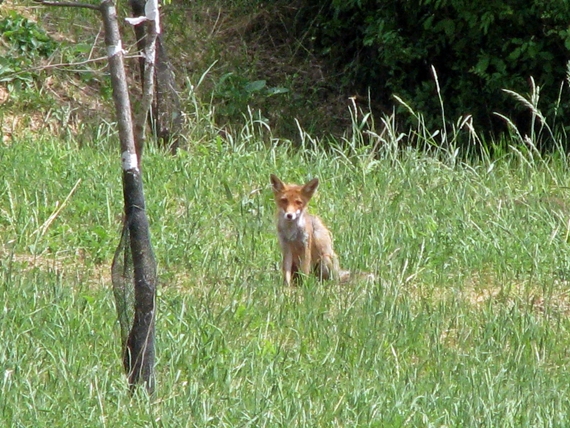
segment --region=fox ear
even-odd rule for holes
[[[318,178],[314,178],[308,182],[303,186],[302,191],[307,197],[311,198],[315,192],[319,184],[319,182]]]
[[[273,192],[279,192],[283,190],[285,186],[284,184],[276,175],[272,174],[271,173],[270,178]]]

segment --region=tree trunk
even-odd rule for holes
[[[134,279],[135,310],[133,326],[128,337],[124,354],[124,364],[131,386],[143,382],[151,394],[154,389],[154,374],[155,352],[154,348],[155,320],[156,268],[150,240],[150,231],[145,209],[145,201],[139,165],[140,161],[135,146],[131,109],[123,60],[123,54],[115,7],[110,0],[105,0],[100,4],[105,28],[105,41],[107,48],[113,95],[118,122],[123,173],[123,187],[125,218],[124,228],[129,230],[122,235],[129,237],[130,247],[124,250],[131,252],[133,265]]]
[[[99,5],[70,1],[34,0],[48,6],[84,8],[99,11],[102,15],[114,103],[117,117],[123,174],[123,189],[125,218],[121,240],[113,261],[112,277],[122,335],[122,344],[125,348],[123,362],[131,387],[138,383],[144,383],[149,393],[154,392],[155,336],[156,265],[152,250],[148,220],[146,213],[140,166],[145,134],[145,124],[152,99],[156,36],[159,31],[158,20],[158,3],[152,0],[151,11],[154,17],[149,19],[148,46],[145,50],[144,78],[147,88],[143,93],[141,104],[141,114],[136,125],[136,133],[140,147],[135,146],[135,131],[133,127],[132,114],[123,59],[123,50],[114,3],[110,0],[103,0]],[[134,317],[132,327],[128,336],[124,330],[131,315],[128,308],[130,287],[134,287]]]
[[[172,153],[176,152],[180,144],[180,135],[182,128],[182,116],[179,93],[175,80],[175,76],[164,45],[162,34],[157,35],[157,51],[155,66],[155,91],[149,122],[153,131],[161,145],[169,148]],[[144,53],[146,45],[146,37],[144,23],[135,25],[135,33],[137,40],[137,46],[139,53]],[[145,15],[145,0],[129,0],[133,16],[138,17]],[[141,83],[144,91],[144,58],[140,57],[139,62]]]

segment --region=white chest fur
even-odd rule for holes
[[[277,228],[278,228],[279,236],[280,240],[284,243],[289,242],[296,242],[305,244],[308,239],[308,235],[305,227],[306,221],[304,213],[302,213],[294,220],[288,220],[282,215],[279,216]]]

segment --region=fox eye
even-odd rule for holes
[[[282,203],[286,203],[288,202],[287,198],[284,197],[280,199],[281,204]]]
[[[302,200],[296,200],[295,202],[297,206],[302,206],[303,203]]]

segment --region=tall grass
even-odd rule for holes
[[[150,398],[138,393],[131,398],[121,369],[119,338],[108,271],[114,249],[118,242],[121,205],[119,162],[113,134],[91,146],[50,137],[23,136],[0,148],[0,262],[2,313],[0,317],[0,421],[7,426],[88,425],[229,426],[563,426],[568,416],[568,354],[570,301],[567,290],[570,267],[567,241],[570,233],[567,167],[563,156],[543,157],[515,142],[515,150],[499,158],[463,162],[451,143],[438,149],[437,134],[425,129],[401,135],[390,117],[382,118],[379,126],[353,106],[353,131],[342,141],[331,143],[329,150],[299,127],[301,148],[279,140],[252,114],[241,129],[226,135],[209,134],[174,157],[150,147],[144,162],[145,188],[161,282],[157,328],[157,393]],[[310,280],[302,287],[288,288],[282,284],[268,181],[270,172],[297,183],[318,175],[322,182],[311,208],[331,227],[343,268],[376,273],[377,281],[341,285]],[[433,154],[399,147],[402,140],[421,137],[430,139]],[[450,143],[455,128],[447,132]]]
[[[557,153],[545,155],[537,149],[542,138],[554,139],[561,148],[563,140],[540,112],[537,86],[528,98],[512,95],[531,110],[536,132],[526,137],[513,127],[509,151],[493,158],[481,148],[481,140],[468,116],[434,131],[426,128],[422,116],[400,100],[417,121],[415,130],[401,132],[395,116],[375,118],[351,104],[352,129],[342,139],[323,142],[309,133],[297,122],[298,144],[276,138],[260,115],[249,109],[241,124],[218,129],[213,107],[196,96],[209,71],[190,82],[185,107],[190,124],[187,149],[174,157],[150,146],[144,161],[145,192],[160,276],[157,327],[157,391],[154,397],[129,393],[120,362],[120,339],[110,284],[110,262],[119,239],[122,202],[117,138],[110,123],[59,135],[13,134],[0,148],[0,426],[281,426],[285,427],[412,426],[565,426],[570,408],[568,367],[570,258],[568,252],[570,201],[566,157]],[[302,286],[288,289],[282,283],[268,180],[270,172],[297,183],[317,175],[322,182],[312,207],[332,230],[343,268],[376,273],[377,281],[342,285],[309,280]],[[466,138],[482,155],[470,160],[455,148],[460,138]],[[90,15],[80,19],[95,25]]]

